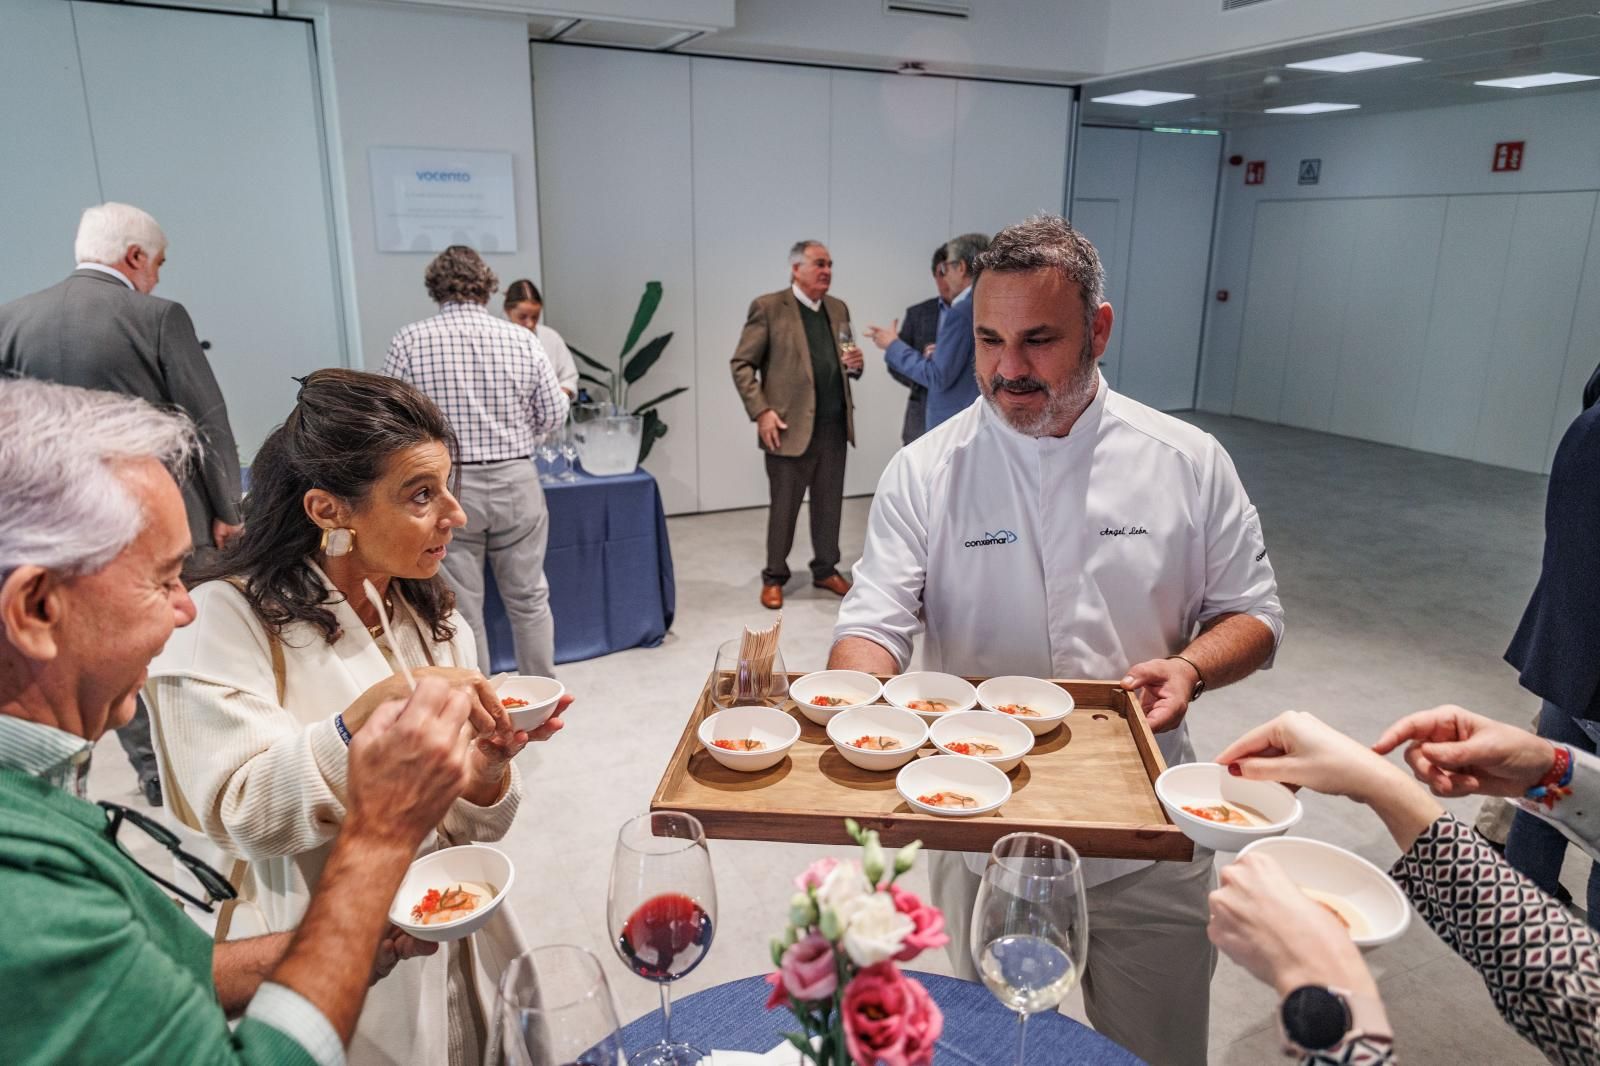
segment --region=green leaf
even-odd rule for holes
[[[646,286],[639,303],[625,343],[619,356],[619,361],[628,354],[648,326],[662,298],[663,289],[660,281],[649,281]],[[629,378],[630,383],[637,378]]]
[[[630,385],[638,381],[660,357],[673,335],[672,331],[650,340],[632,358],[628,359],[623,371],[623,378]]]
[[[667,400],[687,391],[690,386],[680,386],[638,406],[632,413],[637,415],[641,415]]]
[[[799,1034],[791,1033],[782,1034],[804,1057],[807,1061],[816,1062],[816,1056],[809,1040]]]
[[[643,463],[648,456],[656,440],[666,435],[668,427],[662,422],[658,411],[652,410],[643,413],[644,421],[641,428],[641,446],[639,462]]]
[[[609,376],[613,372],[611,368],[605,364],[589,356],[574,346],[569,344],[568,349],[576,357],[597,370]]]
[[[592,384],[606,388],[609,393],[610,383],[585,372],[580,372],[579,376],[579,380],[588,382]]]

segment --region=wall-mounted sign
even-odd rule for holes
[[[1321,158],[1302,159],[1299,165],[1298,184],[1303,186],[1319,184],[1320,178]]]
[[[516,252],[517,238],[512,153],[504,152],[409,148],[373,148],[369,153],[377,248],[383,252],[437,252],[453,244],[468,245],[481,252]]]
[[[1246,166],[1244,184],[1249,185],[1259,185],[1264,184],[1265,177],[1266,161],[1249,161]]]
[[[1492,172],[1507,172],[1520,171],[1523,160],[1525,141],[1496,143],[1492,166]]]

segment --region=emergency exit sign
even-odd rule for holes
[[[1496,144],[1492,165],[1492,172],[1509,172],[1520,171],[1524,155],[1525,141],[1516,141],[1514,142],[1500,142]]]

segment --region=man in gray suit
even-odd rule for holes
[[[75,241],[76,269],[63,282],[0,307],[0,374],[34,378],[136,396],[163,407],[180,410],[194,421],[203,445],[203,458],[181,485],[196,559],[212,556],[241,529],[239,460],[223,397],[184,306],[152,295],[165,259],[166,239],[157,222],[143,210],[125,204],[105,203],[84,211]],[[160,788],[143,705],[119,735],[151,804],[160,805]]]

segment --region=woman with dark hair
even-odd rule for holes
[[[520,804],[520,779],[512,760],[530,739],[545,739],[561,728],[559,716],[534,735],[515,731],[478,669],[475,640],[454,608],[454,597],[438,573],[452,536],[467,520],[450,489],[455,436],[436,406],[416,389],[392,378],[346,370],[319,370],[306,378],[289,419],[266,439],[253,465],[245,531],[193,591],[197,623],[177,632],[151,667],[147,691],[172,812],[234,858],[241,905],[218,920],[218,939],[292,929],[299,924],[345,813],[347,745],[381,703],[408,691],[401,663],[415,676],[441,676],[476,695],[472,726],[478,733],[462,794],[422,850],[504,837]],[[350,1063],[477,1063],[500,966],[523,946],[506,908],[465,949],[463,941],[425,959],[400,965],[370,993],[349,1051]],[[369,581],[386,607],[388,629],[364,589]],[[419,955],[428,949],[405,941],[402,952]]]
[[[541,293],[531,280],[519,279],[508,285],[504,299],[504,310],[509,320],[534,332],[557,376],[560,386],[569,399],[575,397],[579,378],[579,371],[567,345],[561,335],[543,321],[543,301]]]

